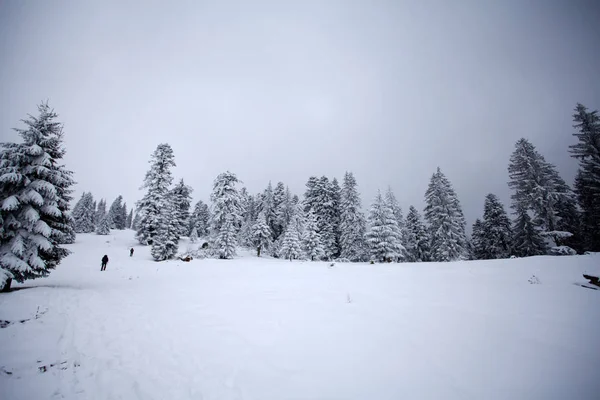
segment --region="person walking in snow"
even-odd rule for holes
[[[132,257],[134,253],[134,249],[132,247],[130,250],[130,257]]]
[[[102,259],[101,270],[101,271],[105,271],[107,264],[109,260],[107,255],[104,255]]]

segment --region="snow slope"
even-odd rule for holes
[[[256,258],[249,254],[234,260],[195,260],[189,263],[176,261],[157,263],[150,260],[149,249],[135,245],[132,231],[113,231],[112,236],[79,235],[71,256],[47,279],[26,282],[15,292],[0,295],[0,320],[12,322],[0,330],[0,399],[379,399],[598,399],[600,395],[600,292],[573,285],[583,281],[582,272],[600,273],[600,256],[548,257],[481,262],[383,265],[295,262]],[[111,258],[106,272],[100,272],[100,259],[104,253]],[[134,258],[129,257],[128,246],[136,247]],[[534,274],[540,284],[528,283]]]

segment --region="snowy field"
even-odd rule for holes
[[[109,236],[79,235],[71,256],[48,278],[16,285],[20,290],[0,295],[0,399],[254,399],[258,400],[315,399],[600,399],[600,291],[574,285],[583,281],[582,272],[600,273],[600,256],[550,257],[481,262],[382,265],[296,262],[261,259],[246,254],[232,261],[208,260],[152,262],[148,249],[135,245],[132,231],[121,231]],[[100,272],[100,258],[106,253],[111,258],[106,272]],[[136,247],[134,258],[129,257],[128,246]]]

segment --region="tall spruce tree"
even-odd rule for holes
[[[161,211],[158,218],[158,228],[152,242],[151,254],[155,261],[162,261],[170,259],[176,255],[178,248],[179,233],[181,226],[179,219],[178,221],[179,211],[175,202],[178,200],[172,192],[163,197],[159,206]]]
[[[425,218],[429,224],[431,243],[431,256],[433,261],[441,262],[446,261],[465,260],[469,258],[465,229],[465,219],[457,196],[450,182],[438,167],[436,172],[432,175],[428,189],[425,195],[426,204],[425,213]]]
[[[523,257],[547,254],[547,246],[545,241],[541,234],[539,229],[535,226],[526,209],[518,208],[516,211],[516,218],[513,229],[513,252],[516,256]]]
[[[430,238],[426,227],[422,221],[421,216],[416,208],[410,205],[406,219],[405,230],[405,244],[407,261],[412,262],[423,262],[430,261]]]
[[[577,104],[573,118],[576,131],[573,135],[577,138],[577,143],[569,146],[571,155],[579,161],[579,169],[575,183],[575,191],[582,211],[581,222],[582,246],[585,250],[594,251],[600,251],[600,117],[597,110],[589,111],[583,104]]]
[[[290,260],[303,258],[303,255],[301,237],[301,233],[299,228],[300,224],[299,220],[300,216],[295,212],[282,237],[279,249],[279,257]]]
[[[257,250],[257,256],[260,257],[262,250],[268,250],[272,242],[272,234],[271,230],[266,221],[266,215],[263,210],[258,216],[252,228],[252,241],[254,246]]]
[[[73,208],[72,217],[74,221],[74,228],[76,233],[89,233],[94,231],[95,227],[94,223],[95,217],[94,201],[92,193],[84,192],[79,200]]]
[[[102,220],[106,215],[106,202],[103,198],[97,204],[97,208],[96,206],[95,211],[94,222],[96,226],[99,225]]]
[[[479,260],[486,259],[485,241],[484,232],[483,222],[478,218],[473,225],[472,230],[471,239],[471,243],[472,259]]]
[[[215,180],[213,186],[213,190],[210,197],[211,201],[211,236],[212,245],[219,258],[224,259],[230,259],[236,254],[237,238],[238,231],[242,221],[242,211],[240,195],[235,185],[240,181],[235,174],[228,171],[219,175]]]
[[[139,224],[141,219],[141,215],[140,212],[136,210],[136,212],[131,225],[131,229],[136,231],[137,232]]]
[[[346,172],[344,178],[341,194],[340,239],[341,257],[353,261],[364,261],[367,255],[366,242],[365,244],[366,223],[362,208],[360,197],[358,192],[356,179],[351,172]]]
[[[318,230],[317,222],[314,214],[311,209],[306,218],[306,223],[302,240],[302,245],[307,256],[313,261],[321,259],[325,255],[323,248],[320,235],[317,230]]]
[[[23,120],[26,129],[15,129],[22,139],[22,143],[3,143],[0,152],[0,220],[2,224],[0,231],[0,290],[9,290],[13,279],[19,282],[29,279],[47,276],[70,252],[60,246],[61,235],[69,233],[63,225],[68,224],[67,213],[68,209],[63,202],[67,199],[72,181],[68,178],[72,175],[59,163],[64,155],[62,124],[55,121],[57,115],[46,103],[38,106],[39,116]]]
[[[204,237],[208,236],[210,228],[210,214],[208,205],[201,200],[200,200],[194,205],[194,210],[190,219],[191,223],[190,232],[192,228],[196,228],[199,237]]]
[[[126,220],[126,228],[128,229],[132,229],[133,215],[133,208],[132,208],[129,213]]]
[[[190,207],[192,198],[190,197],[193,190],[190,186],[185,185],[184,181],[182,178],[171,191],[170,195],[172,199],[173,213],[173,218],[175,218],[177,229],[177,237],[186,236],[189,234]]]
[[[285,209],[286,192],[284,182],[278,182],[273,192],[272,201],[273,216],[271,222],[270,226],[273,233],[273,239],[276,240],[283,234],[287,222],[284,215]]]
[[[496,195],[490,193],[485,197],[483,220],[481,228],[483,252],[479,258],[488,259],[497,259],[508,258],[511,254],[511,240],[512,236],[511,227],[511,222],[507,215],[503,205]]]
[[[403,246],[405,246],[404,230],[405,226],[402,209],[396,197],[389,185],[385,195],[385,200],[392,211],[394,215],[394,219],[396,220],[397,224],[398,233],[400,237],[400,241]],[[406,255],[403,255],[403,258],[406,258]]]
[[[95,230],[96,234],[101,235],[108,235],[110,234],[111,226],[114,226],[113,225],[110,214],[105,214],[97,225]]]
[[[403,257],[404,249],[400,241],[400,237],[395,216],[379,190],[371,207],[368,220],[369,226],[366,236],[370,251],[371,259],[382,262],[389,261],[400,261]]]
[[[570,189],[560,177],[554,166],[546,161],[544,157],[536,150],[534,145],[524,138],[516,142],[515,150],[511,156],[508,170],[510,179],[509,187],[514,190],[512,197],[512,208],[517,211],[522,210],[533,212],[533,222],[540,230],[542,235],[553,239],[558,245],[561,238],[571,236],[572,232],[566,233],[558,230],[558,223],[560,219],[559,210],[559,204],[570,201],[571,196]]]
[[[168,194],[170,186],[173,180],[171,168],[176,166],[173,151],[169,144],[159,144],[153,153],[150,162],[151,166],[149,171],[147,172],[141,189],[147,189],[146,195],[136,204],[140,218],[136,237],[140,243],[146,245],[151,245],[154,237],[157,233],[161,223],[161,211],[160,207],[164,202]]]
[[[123,198],[120,194],[113,202],[109,210],[109,213],[112,223],[111,229],[117,229],[121,230],[125,229],[126,217],[128,216],[123,212],[124,210]]]

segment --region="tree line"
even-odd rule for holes
[[[13,279],[19,282],[45,276],[70,253],[62,245],[75,242],[76,234],[91,232],[106,234],[112,229],[135,228],[138,242],[152,247],[152,256],[158,261],[175,257],[180,237],[189,236],[192,242],[204,237],[212,255],[221,258],[233,258],[238,246],[253,247],[259,256],[265,254],[286,259],[368,261],[403,261],[410,262],[500,258],[546,254],[557,249],[572,249],[577,252],[600,251],[600,116],[578,103],[573,116],[576,142],[569,147],[569,153],[580,163],[573,189],[562,179],[554,166],[525,138],[517,142],[508,167],[513,220],[495,194],[485,196],[482,218],[475,221],[471,238],[467,238],[462,208],[450,181],[439,167],[432,175],[425,196],[423,217],[413,205],[405,217],[392,190],[378,191],[367,213],[363,213],[357,182],[351,171],[345,174],[341,186],[337,179],[309,177],[302,199],[280,182],[254,195],[249,194],[235,174],[226,171],[215,178],[208,205],[200,201],[191,207],[191,188],[181,180],[174,185],[171,170],[175,165],[173,150],[168,144],[160,144],[150,158],[150,168],[142,184],[146,194],[136,204],[135,219],[120,195],[106,212],[106,201],[95,202],[91,193],[84,193],[71,212],[73,173],[61,163],[65,153],[62,124],[56,121],[57,114],[45,103],[38,106],[38,116],[27,116],[24,129],[16,129],[22,141],[18,143],[2,143],[0,151],[0,287],[8,289]]]

